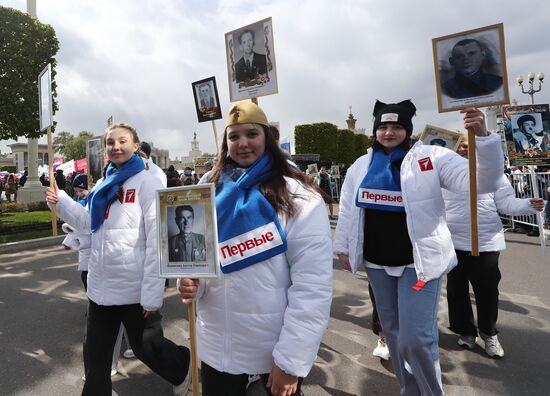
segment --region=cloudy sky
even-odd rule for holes
[[[279,94],[258,98],[270,121],[280,121],[282,136],[289,135],[296,124],[327,121],[344,128],[350,104],[359,128],[372,129],[372,109],[376,99],[393,103],[410,97],[419,109],[414,121],[415,133],[421,133],[426,123],[454,130],[461,128],[459,113],[438,114],[432,56],[432,38],[502,22],[504,23],[510,95],[521,104],[529,103],[529,96],[521,94],[515,81],[516,75],[544,71],[550,77],[550,7],[547,0],[528,0],[513,2],[498,0],[427,1],[391,0],[253,0],[37,0],[37,12],[39,20],[53,26],[60,42],[57,71],[59,110],[54,116],[59,129],[76,134],[83,129],[101,134],[109,117],[136,125],[142,140],[153,142],[156,147],[170,150],[171,159],[188,154],[193,133],[197,132],[201,150],[214,153],[215,147],[211,122],[198,123],[195,111],[191,83],[210,76],[216,77],[223,114],[230,107],[225,52],[224,33],[265,18],[272,16]],[[0,0],[0,5],[26,11],[26,0]],[[550,86],[535,96],[537,103],[550,103]],[[11,141],[2,141],[0,150],[4,152]],[[223,121],[217,120],[217,130],[223,131]]]

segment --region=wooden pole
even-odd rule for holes
[[[541,245],[541,251],[543,256],[547,255],[546,254],[546,245],[544,233],[543,221],[542,212],[537,212],[536,216],[539,232],[539,237]],[[539,190],[534,167],[533,165],[528,166],[530,175],[533,192],[533,198],[537,199],[541,198],[541,194]]]
[[[47,128],[48,155],[49,161],[49,170],[50,188],[54,189],[54,183],[56,183],[54,176],[53,161],[53,152],[52,139],[51,126]],[[57,223],[56,208],[56,204],[51,204],[52,222],[52,235],[57,237]]]
[[[472,128],[468,128],[468,154],[469,176],[469,193],[470,215],[471,243],[471,252],[472,256],[479,256],[478,222],[477,193],[477,171],[476,167],[475,134],[474,130]]]
[[[214,119],[213,121],[212,119],[212,124],[214,135],[216,147],[216,152],[220,151],[219,150],[219,146],[217,132],[217,130]]]
[[[191,359],[192,391],[192,396],[199,396],[199,384],[198,365],[196,347],[196,329],[195,306],[195,300],[193,299],[192,303],[188,305],[189,330]]]

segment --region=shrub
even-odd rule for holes
[[[29,212],[36,211],[48,211],[49,209],[48,205],[47,205],[46,201],[42,201],[40,202],[36,202],[30,203],[27,205],[27,209]]]
[[[6,212],[24,212],[27,210],[26,205],[20,203],[14,202],[5,202],[0,204],[0,211],[1,213]]]

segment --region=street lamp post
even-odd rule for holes
[[[521,88],[523,94],[528,94],[531,98],[531,104],[534,104],[534,94],[542,90],[542,86],[543,80],[545,76],[543,72],[540,72],[536,75],[539,81],[538,88],[534,88],[535,73],[529,72],[527,77],[529,84],[529,89],[525,90],[523,85],[524,79],[522,75],[520,75],[515,79]]]

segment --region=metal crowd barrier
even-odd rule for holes
[[[534,181],[530,173],[525,173],[514,173],[507,175],[518,198],[534,198],[536,189],[538,189],[538,196],[543,198],[543,199],[548,202],[550,193],[547,192],[547,188],[550,187],[550,172],[540,173],[535,173],[536,188],[534,188]],[[501,214],[499,215],[503,221],[505,228],[515,229],[519,225],[525,225],[534,227],[538,227],[537,219],[537,215],[530,215],[512,216]]]

